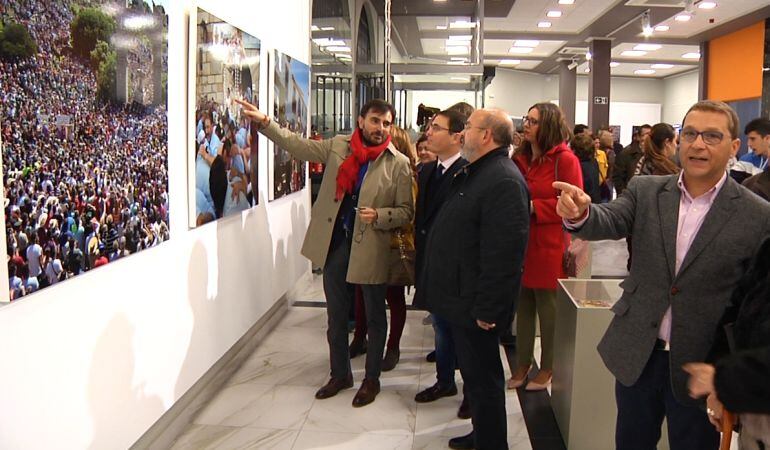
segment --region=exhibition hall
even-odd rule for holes
[[[0,266],[0,361],[0,449],[200,449],[757,450],[770,448],[770,7],[764,0],[0,0],[0,136],[5,264]]]

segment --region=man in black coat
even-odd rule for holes
[[[507,449],[504,373],[499,353],[499,335],[511,321],[519,291],[529,224],[529,196],[525,181],[508,156],[513,132],[512,122],[504,112],[495,110],[477,110],[468,119],[464,133],[463,156],[470,162],[453,178],[447,199],[435,218],[427,240],[419,287],[430,311],[450,324],[460,368],[470,398],[473,433],[449,440],[450,448]]]
[[[425,247],[429,231],[441,207],[447,198],[454,176],[467,162],[460,154],[462,147],[462,134],[468,117],[457,111],[450,109],[439,113],[435,116],[427,132],[427,149],[437,155],[437,160],[425,165],[418,176],[418,193],[415,212],[416,271],[419,277],[425,256]],[[456,354],[452,340],[450,325],[440,317],[433,316],[432,322],[435,334],[435,349],[437,381],[434,385],[423,390],[414,397],[417,403],[428,403],[443,397],[456,395],[457,391],[455,380]],[[420,294],[422,290],[418,282],[416,295],[412,306],[427,310],[426,298]],[[457,413],[462,418],[467,418],[467,406]]]

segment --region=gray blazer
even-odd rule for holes
[[[661,320],[668,307],[672,306],[672,325],[670,345],[671,378],[675,397],[680,403],[692,405],[698,403],[690,398],[686,387],[687,375],[680,367],[687,362],[704,361],[715,337],[716,327],[726,308],[736,283],[746,270],[752,256],[763,238],[770,233],[770,204],[741,186],[729,177],[714,201],[677,274],[675,274],[678,215],[681,192],[677,184],[678,175],[634,177],[619,198],[609,204],[591,205],[588,220],[574,235],[584,240],[618,239],[632,235],[633,257],[630,274],[621,284],[624,293],[612,308],[615,316],[597,348],[607,367],[621,384],[631,386],[638,380],[653,350]]]

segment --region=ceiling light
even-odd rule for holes
[[[319,31],[320,29],[319,27],[315,25],[311,25],[311,31]]]
[[[448,0],[432,0],[436,3],[444,3]]]
[[[558,18],[562,16],[562,12],[558,10],[549,10],[547,13],[547,17],[554,18]]]
[[[701,56],[699,52],[689,52],[684,54],[680,57],[687,59],[700,59],[700,55]]]
[[[515,40],[513,46],[518,47],[529,47],[533,48],[538,46],[540,42],[537,40]]]
[[[621,64],[617,62],[610,62],[610,67],[614,68],[619,66]]]
[[[317,38],[312,40],[318,45],[322,47],[333,46],[344,46],[345,42],[341,40],[337,40],[329,38]]]
[[[649,69],[639,69],[634,71],[634,73],[638,75],[651,75],[655,73],[655,70]]]
[[[331,26],[327,26],[325,27],[321,27],[321,30],[324,31],[334,31],[335,29],[335,28]]]
[[[521,63],[521,60],[515,59],[503,59],[499,61],[500,66],[501,65],[517,65]]]
[[[346,46],[329,46],[325,48],[327,49],[326,50],[333,52],[343,52],[348,53],[351,51],[350,47]]]
[[[590,68],[586,68],[584,71],[584,73],[590,73]]]
[[[469,80],[468,78],[458,77],[450,77],[451,80],[454,80],[468,82]]]
[[[674,67],[674,65],[670,64],[664,64],[658,63],[656,64],[652,64],[651,67],[653,69],[670,69]]]
[[[666,25],[659,25],[655,27],[654,30],[660,32],[664,32],[669,31],[670,27]]]
[[[675,17],[675,20],[681,22],[686,22],[690,20],[692,16],[691,16],[688,14],[680,14]]]
[[[559,2],[557,3],[564,5],[570,5],[574,4],[574,0],[559,0]]]
[[[467,58],[463,57],[452,57],[451,60],[456,61],[467,61]]]
[[[472,40],[472,36],[470,35],[452,35],[454,36],[449,36],[448,39],[450,41],[466,41],[468,42]]]
[[[700,9],[714,9],[717,5],[717,3],[709,1],[699,2],[698,7]]]
[[[649,11],[645,11],[643,14],[641,19],[643,34],[645,37],[649,37],[653,35],[653,30],[651,26],[650,21]]]
[[[548,28],[552,26],[551,22],[545,21],[540,21],[542,22],[538,22],[538,27],[541,28]]]
[[[658,50],[663,47],[662,46],[657,44],[638,44],[632,49],[639,51],[639,50],[644,51],[654,51]]]
[[[512,47],[509,49],[509,53],[516,54],[528,54],[532,52],[534,48],[526,47]]]
[[[440,25],[436,26],[436,29],[439,30],[447,30],[448,28],[448,26],[444,25]]]
[[[647,53],[646,51],[636,50],[626,50],[621,53],[621,56],[634,57],[640,57],[646,55]]]
[[[467,29],[474,28],[477,24],[474,22],[463,20],[458,20],[460,21],[451,22],[450,25],[449,25],[451,29]]]
[[[448,46],[450,47],[446,47],[447,53],[450,55],[461,55],[468,54],[470,50],[469,51],[469,47],[461,46]]]
[[[587,61],[590,61],[592,58],[592,54],[589,50],[587,53],[586,51],[585,57]]]
[[[455,60],[447,62],[448,65],[464,65],[467,63],[464,61]]]

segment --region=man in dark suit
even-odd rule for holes
[[[770,232],[770,206],[726,175],[727,163],[739,148],[737,114],[723,102],[703,101],[691,107],[685,117],[680,137],[680,158],[683,170],[680,175],[634,177],[619,199],[604,205],[590,205],[590,198],[578,188],[564,183],[554,183],[554,187],[563,191],[556,210],[577,237],[588,240],[617,239],[632,235],[634,252],[630,274],[621,284],[624,292],[612,309],[615,317],[597,348],[606,365],[616,378],[616,399],[618,410],[615,442],[618,449],[654,449],[660,437],[663,418],[667,418],[670,449],[718,449],[719,435],[710,424],[702,403],[689,397],[686,386],[687,375],[681,368],[687,363],[704,361],[712,344],[717,326],[729,302],[732,291],[745,271],[758,242]],[[717,399],[713,396],[707,399],[708,411],[720,410]]]
[[[449,448],[474,448],[480,450],[507,449],[507,426],[505,406],[505,379],[499,351],[499,335],[511,321],[519,290],[529,225],[529,196],[524,179],[508,156],[513,133],[513,123],[504,112],[495,110],[477,110],[468,118],[464,133],[463,155],[470,162],[453,177],[446,201],[436,215],[425,246],[419,288],[429,309],[433,314],[449,323],[461,373],[470,399],[471,415],[474,431],[468,435],[450,439]]]
[[[424,166],[418,177],[418,192],[415,215],[416,269],[419,277],[425,256],[425,246],[430,229],[439,210],[445,201],[454,176],[467,162],[460,154],[462,147],[462,135],[467,117],[459,112],[451,109],[437,113],[427,131],[427,149],[437,155],[437,160]],[[432,322],[435,334],[435,349],[437,381],[434,385],[418,393],[414,400],[419,403],[431,402],[443,397],[457,395],[455,379],[456,356],[449,324],[441,318],[434,316]],[[418,293],[412,305],[420,308],[427,309],[423,296]],[[468,418],[465,412],[458,412],[464,418]],[[417,292],[422,291],[418,282]]]

